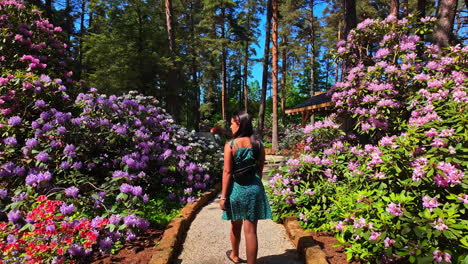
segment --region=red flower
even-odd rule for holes
[[[40,252],[44,252],[48,250],[48,249],[47,245],[41,244],[42,245],[38,245],[38,249]]]
[[[47,200],[47,197],[44,195],[42,195],[38,197],[37,200],[39,202],[43,202]]]
[[[68,245],[72,244],[73,240],[73,237],[69,237],[64,240],[67,245]]]
[[[86,248],[91,248],[92,247],[92,243],[90,242],[86,242],[82,245]]]

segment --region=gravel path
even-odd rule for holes
[[[225,255],[225,252],[230,249],[229,231],[230,227],[230,222],[221,220],[221,211],[219,208],[219,200],[217,199],[206,206],[197,214],[188,231],[182,251],[178,258],[174,263],[179,264],[220,264],[231,263]],[[258,237],[259,241],[258,264],[298,264],[303,263],[297,253],[293,245],[288,238],[283,226],[270,220],[260,220],[258,224]],[[242,235],[240,250],[240,257],[245,260],[245,242]]]

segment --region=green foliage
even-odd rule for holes
[[[366,117],[377,117],[383,105],[378,101],[362,100],[361,96],[371,94],[376,97],[383,96],[394,89],[376,91],[363,82],[381,82],[396,87],[404,82],[404,91],[392,93],[405,96],[393,98],[408,114],[388,121],[389,127],[376,144],[359,145],[355,142],[352,135],[345,135],[330,119],[302,129],[303,136],[295,137],[300,142],[305,142],[301,156],[288,161],[286,167],[271,179],[269,193],[274,203],[272,207],[278,218],[288,215],[297,215],[306,229],[335,232],[338,240],[344,247],[349,260],[353,259],[366,263],[424,263],[443,262],[462,263],[467,257],[468,222],[467,217],[468,202],[467,153],[468,125],[466,88],[468,84],[466,67],[468,47],[457,46],[441,51],[436,46],[426,45],[423,49],[423,55],[412,70],[396,68],[395,76],[373,73],[381,68],[388,68],[386,74],[393,68],[389,65],[374,65],[383,60],[379,54],[364,60],[359,51],[352,48],[365,44],[371,46],[377,40],[370,38],[381,35],[390,36],[393,26],[379,21],[368,20],[360,25],[352,37],[355,41],[344,48],[347,58],[361,64],[345,74],[346,83],[337,83],[334,96],[338,111],[356,111],[356,116],[365,116],[361,112],[364,108],[373,109]],[[408,45],[408,36],[403,34],[391,39],[394,43],[389,50],[389,54],[396,54],[402,49],[416,50],[416,37]],[[413,24],[390,17],[386,21],[411,28]],[[383,114],[390,120],[394,110],[385,109]],[[357,126],[357,133],[364,133],[367,128]],[[412,51],[408,57],[415,56],[417,51]],[[432,18],[425,18],[425,22],[433,22]]]
[[[174,201],[169,201],[164,197],[156,197],[156,198],[149,200],[144,206],[142,210],[143,214],[142,217],[148,220],[152,223],[154,227],[160,229],[164,229],[170,221],[176,217],[179,213],[182,207],[181,203]]]

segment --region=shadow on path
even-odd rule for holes
[[[292,264],[303,263],[301,259],[296,255],[298,255],[296,250],[294,249],[287,249],[283,254],[264,256],[257,259],[257,264]]]
[[[273,255],[267,256],[263,256],[257,259],[257,264],[294,264],[303,263],[303,262],[297,255],[297,251],[293,249],[288,249],[282,254]],[[175,264],[179,264],[183,263],[192,264],[220,264],[219,261],[213,260],[206,262],[206,260],[202,263],[190,263],[184,262],[179,258],[172,263]],[[226,256],[223,263],[231,263]]]

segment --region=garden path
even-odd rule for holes
[[[178,258],[174,263],[179,264],[218,264],[231,263],[227,258],[225,252],[230,249],[229,230],[230,226],[230,222],[221,220],[221,211],[219,208],[219,199],[215,199],[200,211],[192,223],[186,237],[182,251]],[[298,264],[303,263],[292,243],[289,239],[282,225],[275,223],[271,220],[261,220],[258,224],[258,236],[259,244],[258,259],[257,264]],[[240,257],[245,260],[245,242],[242,236],[240,248]]]

